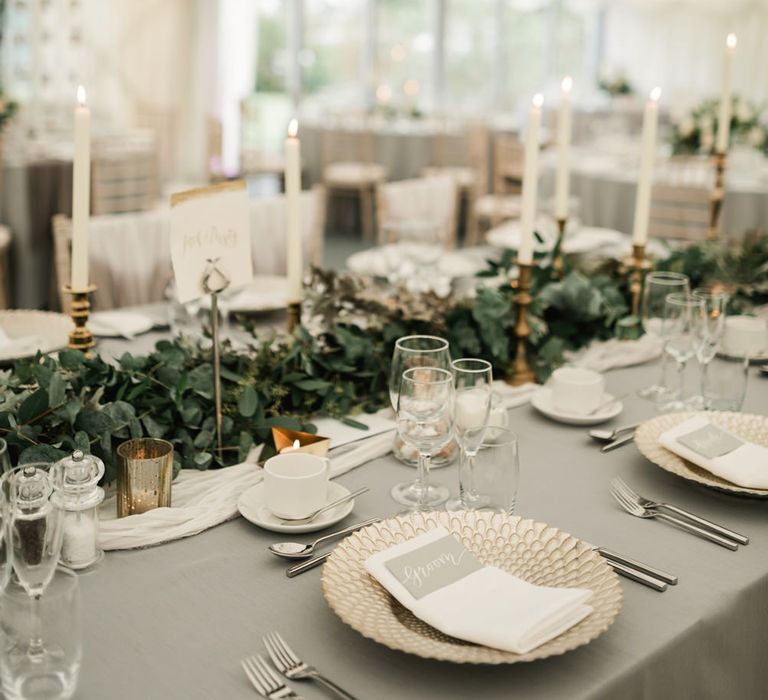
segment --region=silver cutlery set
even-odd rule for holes
[[[286,684],[286,679],[302,681],[307,680],[314,681],[328,690],[336,697],[345,700],[357,700],[354,696],[344,690],[318,672],[316,668],[307,664],[300,659],[277,632],[272,632],[261,638],[274,667],[262,655],[253,655],[242,660],[241,664],[250,682],[258,693],[269,700],[302,700],[302,698]]]
[[[629,443],[634,439],[634,430],[640,424],[634,424],[625,426],[610,430],[606,430],[594,429],[589,431],[589,436],[598,441],[605,443],[600,451],[605,453]]]

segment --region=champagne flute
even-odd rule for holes
[[[674,392],[672,400],[663,399],[660,403],[660,409],[664,411],[679,411],[687,409],[685,385],[685,370],[687,362],[695,355],[700,345],[704,331],[704,301],[691,295],[674,293],[667,295],[664,320],[665,352],[676,360],[678,372],[678,389]]]
[[[460,448],[459,484],[459,497],[449,501],[446,507],[450,510],[467,509],[474,509],[482,506],[481,499],[475,488],[474,477],[474,460],[484,438],[489,421],[492,399],[492,365],[483,359],[463,358],[452,362],[451,367],[454,377],[455,399],[455,435]]]
[[[688,277],[684,274],[672,272],[652,272],[646,276],[644,286],[641,310],[641,320],[644,333],[664,339],[664,323],[665,301],[668,294],[673,293],[686,293],[690,291]],[[667,385],[666,368],[667,352],[662,352],[661,361],[661,375],[658,383],[642,389],[638,393],[641,397],[657,401],[672,397]]]
[[[9,473],[10,485],[9,543],[13,568],[20,584],[31,598],[32,624],[33,635],[26,653],[30,659],[41,659],[46,654],[41,636],[41,623],[39,611],[40,598],[54,575],[58,561],[62,543],[62,512],[50,500],[53,490],[48,470],[51,465],[47,463],[34,463],[20,466]]]
[[[388,383],[390,399],[393,410],[397,411],[401,380],[405,370],[415,367],[433,367],[448,369],[451,361],[448,341],[437,336],[421,335],[413,335],[400,338],[396,341],[391,364]],[[417,456],[415,451],[407,449],[400,436],[396,434],[393,450],[394,456],[400,461],[411,466],[417,466]],[[448,462],[447,456],[440,455],[433,458],[433,464],[442,466]]]
[[[716,292],[709,288],[696,288],[693,293],[694,298],[702,299],[704,303],[704,322],[702,335],[696,353],[700,369],[701,394],[692,398],[689,402],[689,407],[697,409],[705,408],[709,369],[724,333],[728,295],[723,292]]]
[[[435,367],[416,367],[404,371],[400,387],[397,412],[397,431],[404,442],[418,451],[418,475],[415,482],[405,482],[395,485],[390,492],[395,501],[412,509],[430,509],[443,503],[448,499],[449,491],[445,486],[429,483],[429,471],[432,455],[450,442],[453,437],[454,409],[453,375],[449,370]]]

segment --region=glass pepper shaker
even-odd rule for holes
[[[53,467],[54,475],[53,483],[55,491],[52,499],[63,512],[63,539],[60,560],[63,565],[76,570],[92,566],[103,558],[103,551],[98,548],[98,508],[105,496],[104,491],[98,484],[104,473],[105,469],[103,462],[93,455],[86,455],[77,449],[72,455],[57,462]]]

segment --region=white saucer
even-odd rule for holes
[[[552,390],[548,387],[543,387],[531,396],[531,403],[536,410],[551,419],[562,423],[581,426],[596,425],[616,417],[623,411],[623,403],[619,401],[609,404],[603,409],[591,415],[568,413],[555,409],[552,403]],[[605,403],[614,397],[606,392],[600,402]]]
[[[749,359],[750,364],[763,364],[768,362],[768,348],[751,355]],[[726,349],[722,346],[719,346],[717,353],[718,356],[730,360],[741,360],[746,357],[742,354],[735,354]]]
[[[254,524],[264,529],[276,532],[289,533],[306,533],[321,530],[342,520],[354,509],[354,499],[320,515],[314,522],[302,524],[289,524],[268,510],[264,504],[264,484],[262,482],[255,485],[243,493],[238,500],[238,509],[245,518]],[[338,500],[351,492],[342,485],[333,482],[329,482],[328,491],[328,502]]]

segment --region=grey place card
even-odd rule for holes
[[[483,564],[479,561],[460,543],[450,534],[435,541],[402,555],[393,558],[385,562],[386,567],[408,591],[414,598],[419,599],[435,591],[453,583],[482,568]]]
[[[742,445],[743,441],[718,426],[710,423],[689,433],[678,437],[677,441],[705,458],[710,459],[722,456],[733,451]]]

